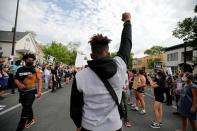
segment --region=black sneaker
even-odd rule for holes
[[[155,122],[151,124],[150,127],[156,129],[157,129],[161,128],[159,123],[155,123]]]
[[[173,112],[173,115],[180,115],[180,113],[178,112]]]

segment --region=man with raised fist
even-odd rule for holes
[[[77,127],[77,131],[121,131],[122,126],[121,113],[119,107],[122,95],[122,88],[125,84],[127,69],[128,58],[130,54],[132,46],[131,31],[131,26],[130,21],[131,17],[130,13],[122,13],[122,20],[124,23],[124,27],[122,33],[120,47],[116,57],[112,58],[110,56],[108,43],[109,44],[111,40],[106,36],[101,35],[103,34],[97,34],[90,38],[91,52],[92,50],[91,57],[93,60],[88,61],[88,67],[77,73],[72,86],[71,96],[70,115],[74,122]],[[108,91],[110,85],[112,90]]]

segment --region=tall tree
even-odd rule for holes
[[[151,48],[144,51],[144,54],[151,55],[155,55],[160,54],[164,52],[164,47],[160,46],[155,46],[151,47]]]
[[[60,43],[58,43],[54,41],[50,44],[49,44],[43,48],[43,51],[46,57],[49,55],[50,55],[54,57],[55,57],[58,62],[62,62],[66,64],[74,64],[76,56],[76,54],[77,54],[75,50],[72,50],[72,51],[67,48],[67,47]]]
[[[179,22],[178,23],[176,28],[174,29],[173,34],[176,38],[182,39],[186,39],[189,45],[197,49],[197,43],[196,45],[197,41],[197,16],[192,17],[194,18],[188,17],[190,18],[185,18],[183,21]],[[194,11],[196,14],[197,12],[197,6],[196,4]]]

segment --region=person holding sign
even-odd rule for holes
[[[165,84],[165,79],[166,77],[163,71],[158,71],[157,74],[155,81],[152,80],[151,77],[148,77],[148,79],[152,88],[154,89],[155,100],[153,106],[155,117],[154,121],[152,121],[152,124],[150,126],[153,128],[160,128],[162,124],[163,111],[162,107],[162,103],[164,99],[164,95],[163,95]]]

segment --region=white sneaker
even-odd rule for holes
[[[154,123],[151,124],[150,127],[156,129],[161,128],[159,123],[154,122]]]
[[[141,110],[140,114],[144,115],[145,113],[146,115],[146,111],[144,109],[142,110]]]
[[[139,111],[139,107],[135,107],[135,110],[138,111]]]

